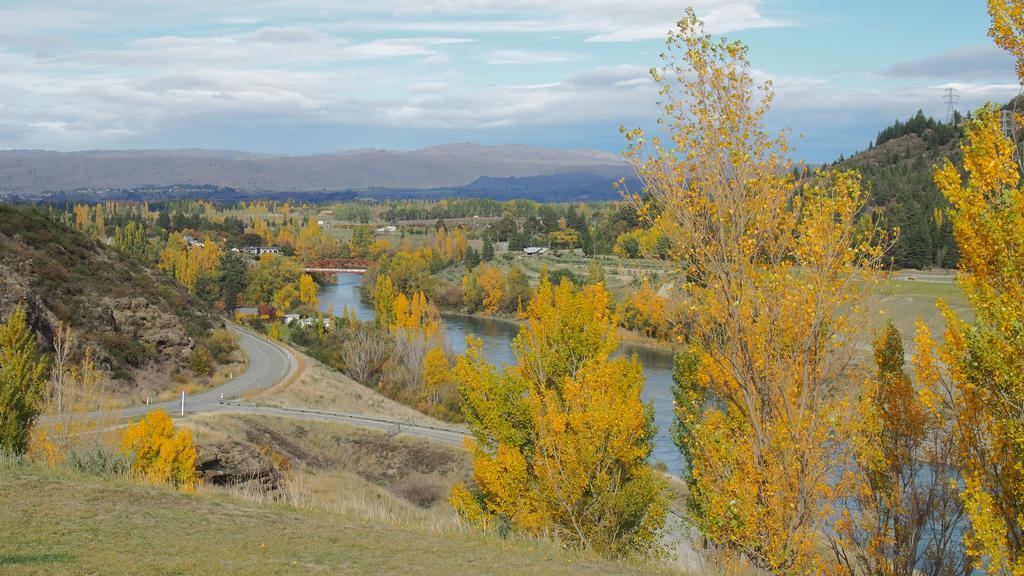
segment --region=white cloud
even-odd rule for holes
[[[86,148],[128,146],[139,139],[159,143],[164,135],[199,127],[189,145],[205,146],[203,127],[214,124],[228,131],[265,123],[329,130],[349,125],[370,126],[372,130],[489,130],[557,127],[575,124],[641,124],[656,118],[657,89],[643,65],[588,67],[591,57],[614,48],[584,43],[661,39],[683,12],[679,0],[651,0],[641,4],[607,0],[282,0],[161,3],[154,0],[106,0],[89,9],[0,8],[0,147]],[[1004,101],[1018,92],[1017,84],[1002,84],[995,49],[959,50],[918,61],[902,63],[854,80],[791,77],[773,77],[777,95],[771,123],[811,134],[814,142],[868,141],[884,123],[921,109],[942,116],[942,83],[957,81],[964,112],[987,100]],[[690,0],[712,34],[788,24],[767,14],[760,0]],[[162,30],[159,36],[122,41],[124,29]],[[521,66],[479,76],[480,63]],[[575,72],[561,75],[553,64],[571,61]],[[539,33],[560,36],[559,44],[540,44]],[[480,42],[479,56],[467,56],[463,44]],[[622,48],[623,58],[654,59]],[[846,83],[876,87],[849,88]]]
[[[438,56],[442,47],[472,41],[463,38],[429,37],[407,38],[381,38],[357,43],[309,26],[263,27],[246,33],[203,36],[163,36],[131,41],[124,48],[112,50],[87,50],[71,56],[86,63],[110,66],[125,65],[151,67],[156,64],[167,66],[208,65],[215,63],[236,66],[282,66],[306,64],[324,64],[333,62],[385,58],[420,57],[426,58]]]
[[[675,0],[650,0],[640,4],[613,0],[470,0],[466,1],[438,0],[411,1],[399,0],[383,4],[382,9],[404,17],[400,18],[352,18],[338,26],[342,29],[389,31],[410,31],[457,34],[526,33],[576,33],[584,35],[592,42],[621,42],[663,39],[682,15],[685,6],[692,6],[705,23],[710,33],[727,33],[747,29],[786,26],[786,21],[762,14],[760,0],[692,0],[682,4]],[[457,19],[437,17],[459,15]]]
[[[573,59],[570,55],[546,52],[538,52],[519,50],[495,50],[488,53],[485,60],[490,64],[497,65],[525,65],[569,62]]]
[[[1014,78],[1014,60],[1008,53],[994,45],[963,47],[926,58],[907,62],[899,62],[889,66],[880,72],[881,76],[895,79],[918,78],[930,78],[950,81],[1004,79]]]

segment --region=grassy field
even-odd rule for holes
[[[882,284],[877,306],[878,312],[877,320],[881,322],[890,318],[901,332],[908,343],[912,341],[915,333],[916,322],[920,319],[930,328],[936,339],[940,339],[945,328],[945,322],[938,309],[936,302],[941,299],[963,318],[968,321],[973,319],[973,315],[966,299],[951,274],[932,274],[904,272]]]
[[[369,522],[334,514],[303,511],[289,506],[250,502],[222,494],[183,495],[166,489],[129,484],[122,480],[97,479],[7,462],[0,463],[0,570],[4,574],[267,574],[444,574],[448,576],[489,574],[584,575],[611,574],[657,574],[659,569],[605,561],[586,554],[576,555],[562,552],[549,543],[500,538],[472,531],[442,533]]]

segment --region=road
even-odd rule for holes
[[[249,359],[249,363],[245,372],[214,389],[191,396],[186,396],[185,409],[186,414],[192,414],[217,411],[222,399],[229,400],[237,399],[244,393],[252,390],[269,388],[292,374],[298,367],[297,361],[289,350],[263,337],[229,323],[228,327],[239,336],[239,346]],[[180,399],[122,409],[120,414],[122,418],[134,418],[145,414],[152,410],[159,408],[172,415],[181,413]]]
[[[239,345],[249,360],[246,371],[221,386],[202,393],[185,397],[185,415],[210,413],[266,415],[306,420],[342,423],[385,432],[392,435],[406,434],[454,446],[461,447],[468,431],[462,428],[413,423],[409,421],[357,414],[322,411],[310,408],[287,408],[264,406],[238,401],[242,394],[249,391],[269,388],[290,376],[299,368],[293,353],[286,348],[266,338],[229,323],[229,328],[239,336]],[[158,408],[172,415],[179,415],[181,411],[181,398],[173,400],[123,409],[119,414],[122,419],[136,418]]]

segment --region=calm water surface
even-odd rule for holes
[[[656,462],[664,463],[670,472],[678,475],[682,470],[682,457],[670,439],[669,432],[673,417],[671,389],[672,356],[669,352],[625,343],[620,348],[621,353],[636,354],[643,365],[646,383],[642,396],[643,400],[653,404],[655,411],[655,421],[658,427],[652,458]],[[514,362],[510,345],[519,330],[516,324],[501,320],[453,315],[443,315],[448,343],[456,353],[461,354],[466,350],[466,336],[473,335],[481,339],[484,354],[488,361],[496,365],[510,364]],[[363,276],[356,274],[339,274],[335,284],[322,287],[319,294],[320,309],[324,311],[333,306],[334,314],[341,315],[344,307],[354,310],[359,320],[372,320],[374,315],[372,303],[361,298],[360,288]]]

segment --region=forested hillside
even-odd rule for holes
[[[933,169],[948,158],[959,168],[962,164],[960,145],[963,119],[956,113],[954,126],[926,116],[920,110],[906,121],[897,121],[881,130],[868,149],[834,163],[839,167],[859,169],[871,194],[870,205],[877,213],[883,226],[900,230],[896,244],[890,253],[894,267],[923,269],[932,267],[955,268],[959,258],[950,223],[941,213],[950,205],[933,182]],[[1024,103],[1019,98],[1005,105],[1002,109],[1019,108]]]
[[[950,158],[957,166],[961,163],[959,148],[960,128],[941,123],[919,112],[905,122],[898,121],[880,131],[874,143],[866,150],[838,163],[840,167],[856,168],[863,174],[864,182],[871,193],[870,205],[877,213],[883,226],[887,228],[900,228],[896,244],[890,253],[895,268],[911,268],[954,267],[959,260],[949,221],[941,216],[942,210],[948,207],[948,203],[933,182],[932,169],[946,158]]]

